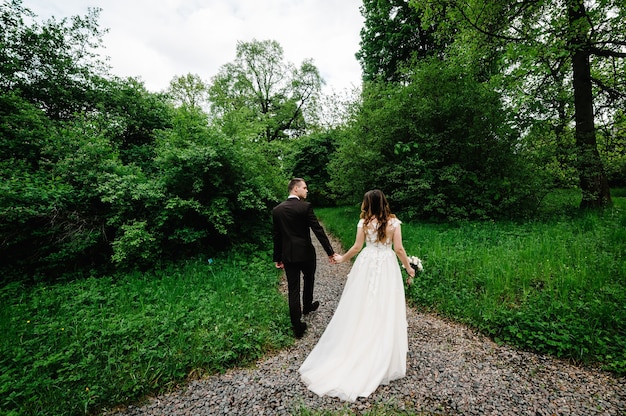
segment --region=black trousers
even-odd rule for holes
[[[300,326],[302,314],[302,304],[306,309],[312,304],[313,300],[314,278],[316,267],[316,259],[301,262],[283,263],[288,284],[288,294],[290,317],[292,325],[296,328]],[[300,303],[300,277],[302,273],[303,278],[302,303]]]

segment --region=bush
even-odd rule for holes
[[[48,123],[43,115],[27,108],[28,113],[14,123],[27,137],[33,131],[40,138],[35,147],[21,136],[12,138],[16,156],[0,163],[1,190],[0,203],[0,252],[7,270],[2,279],[19,278],[24,275],[37,279],[49,279],[73,273],[81,274],[91,269],[106,271],[114,267],[123,269],[156,267],[162,260],[182,258],[200,253],[216,253],[236,243],[263,244],[271,235],[268,211],[284,190],[275,183],[280,176],[249,142],[237,143],[208,127],[207,116],[201,113],[173,112],[172,126],[152,130],[152,143],[141,142],[141,149],[150,148],[151,158],[142,157],[139,164],[123,162],[118,151],[120,131],[110,129],[104,114],[78,117],[71,121]],[[42,118],[38,124],[32,114]]]
[[[517,215],[536,207],[541,196],[539,192],[541,180],[516,152],[517,134],[510,126],[507,113],[501,104],[499,95],[487,85],[474,81],[471,71],[435,60],[421,63],[415,68],[410,82],[406,85],[366,85],[362,111],[350,137],[341,143],[331,171],[337,192],[347,201],[356,202],[367,189],[381,188],[406,218],[424,218],[450,220],[481,219]]]
[[[284,169],[289,177],[299,177],[303,178],[307,181],[309,189],[307,200],[317,206],[331,206],[335,204],[335,199],[330,187],[331,174],[329,163],[337,147],[338,137],[342,134],[340,130],[336,129],[325,133],[317,133],[298,139],[292,146],[293,150],[287,156]]]

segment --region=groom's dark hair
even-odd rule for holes
[[[304,179],[300,178],[294,178],[292,179],[291,179],[288,185],[288,192],[291,193],[291,192],[296,185],[302,182],[304,182]]]

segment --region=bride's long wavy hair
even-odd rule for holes
[[[395,217],[391,212],[388,201],[382,191],[375,189],[365,193],[361,208],[360,218],[364,220],[364,226],[366,226],[375,219],[378,223],[377,236],[377,241],[384,241],[386,235],[386,231],[388,220]]]

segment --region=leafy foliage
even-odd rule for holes
[[[188,74],[184,76],[177,76],[172,79],[167,92],[169,97],[176,105],[194,109],[201,109],[203,105],[207,103],[208,97],[208,85],[196,74]]]
[[[603,163],[605,167],[609,184],[616,187],[622,187],[626,186],[626,115],[624,111],[618,111],[610,124],[605,126],[600,130],[599,137],[599,151],[603,158]]]
[[[318,70],[311,60],[304,60],[298,69],[289,63],[284,62],[284,52],[278,42],[269,40],[263,41],[254,40],[250,42],[238,42],[235,61],[222,66],[219,72],[212,80],[209,90],[209,97],[214,114],[220,118],[224,131],[229,135],[235,137],[245,137],[251,140],[269,142],[286,138],[301,136],[307,129],[308,116],[307,112],[319,93],[323,81]]]
[[[361,65],[364,81],[398,82],[402,79],[401,68],[415,58],[423,58],[431,56],[437,56],[443,52],[445,43],[435,37],[435,24],[428,26],[424,24],[420,11],[414,8],[405,0],[365,0],[361,8],[361,12],[365,19],[361,34],[360,50],[355,54]]]
[[[292,177],[302,177],[307,181],[309,188],[309,193],[306,199],[317,206],[328,206],[334,204],[334,196],[330,188],[330,183],[331,173],[329,168],[331,160],[337,148],[338,138],[343,134],[343,130],[337,129],[325,132],[315,133],[302,138],[293,144],[292,151],[287,153],[284,170]]]
[[[516,151],[517,133],[509,127],[508,115],[501,105],[498,94],[487,84],[476,82],[470,70],[434,59],[416,65],[410,83],[404,86],[385,84],[372,84],[364,93],[363,109],[351,135],[340,144],[337,157],[333,161],[333,182],[338,193],[357,202],[365,191],[372,188],[380,188],[394,201],[395,209],[402,212],[410,218],[432,218],[452,220],[471,218],[491,218],[513,213],[520,214],[537,203],[536,177],[530,176],[521,156]]]
[[[95,52],[101,43],[101,37],[106,33],[98,28],[99,9],[90,9],[85,17],[76,16],[71,19],[62,19],[58,21],[53,18],[42,24],[32,21],[33,14],[22,6],[22,0],[9,0],[0,4],[0,22],[2,26],[0,46],[0,75],[0,92],[18,91],[28,101],[43,109],[50,118],[55,120],[71,118],[74,113],[93,109],[94,102],[91,85],[106,68]]]
[[[219,132],[208,127],[201,113],[197,113],[198,120],[192,132],[188,129],[194,124],[188,119],[171,130],[162,134],[158,141],[156,163],[158,170],[155,178],[162,187],[166,199],[164,203],[165,211],[159,213],[154,219],[156,226],[162,229],[170,244],[186,244],[203,241],[211,247],[223,249],[233,242],[259,243],[269,236],[269,223],[262,220],[264,213],[268,212],[271,205],[276,202],[282,188],[276,181],[280,176],[265,158],[256,157],[256,149],[253,143],[243,140],[239,142],[226,138]],[[184,117],[194,117],[187,113]]]

